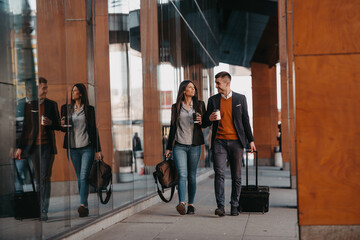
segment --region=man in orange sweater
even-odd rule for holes
[[[45,78],[39,77],[38,93],[35,89],[35,79],[28,79],[26,85],[26,90],[32,92],[33,98],[26,102],[23,109],[18,111],[23,111],[24,118],[24,122],[22,131],[15,155],[16,160],[24,159],[27,161],[32,161],[34,168],[34,172],[40,203],[41,212],[40,216],[40,220],[45,221],[49,220],[47,215],[49,207],[51,190],[51,184],[50,180],[52,172],[52,167],[54,159],[54,156],[57,152],[54,130],[60,130],[60,118],[57,103],[47,98],[48,88],[47,80]]]
[[[250,144],[251,152],[256,150],[253,136],[250,125],[247,107],[246,96],[234,92],[230,89],[231,75],[227,72],[221,72],[215,75],[215,83],[219,93],[209,98],[207,112],[207,125],[212,125],[212,136],[211,143],[213,156],[215,176],[215,193],[217,204],[217,208],[214,215],[225,216],[225,211],[224,207],[225,203],[224,186],[226,163],[227,159],[230,164],[232,183],[231,202],[231,215],[235,216],[239,215],[238,209],[241,186],[241,169],[243,150],[246,146],[246,139]],[[216,113],[216,110],[220,110],[220,121]]]

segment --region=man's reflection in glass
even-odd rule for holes
[[[22,131],[15,155],[16,160],[24,158],[31,161],[34,167],[34,173],[40,201],[41,215],[41,220],[46,221],[48,218],[47,214],[48,212],[51,187],[50,179],[51,175],[54,156],[57,152],[55,139],[54,130],[60,130],[60,120],[57,103],[47,98],[48,89],[47,80],[44,78],[39,78],[39,86],[38,91],[39,95],[39,99],[34,99],[30,92],[29,95],[32,99],[24,104],[24,118]],[[29,89],[33,88],[34,81],[26,83],[26,91],[35,92]]]
[[[37,96],[37,88],[36,84],[35,79],[27,79],[23,82],[25,82],[25,93],[26,93],[25,97],[18,100],[17,99],[16,112],[16,144],[17,148],[20,146],[23,127],[24,119],[24,114],[25,104],[30,104],[36,100]],[[17,193],[18,192],[23,192],[23,186],[25,183],[26,178],[28,171],[25,160],[18,160],[14,163],[16,163],[17,171],[19,175],[20,176],[16,176],[16,183],[15,183]]]

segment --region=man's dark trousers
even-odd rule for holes
[[[38,145],[34,146],[27,158],[31,160],[34,167],[34,176],[37,184],[36,184],[39,190],[38,193],[40,201],[41,212],[46,213],[48,212],[49,206],[50,197],[51,189],[51,184],[50,180],[52,173],[52,168],[54,159],[54,155],[51,152],[51,146],[48,144]]]
[[[243,153],[243,148],[239,140],[225,140],[216,138],[212,147],[213,151],[213,156],[215,176],[214,182],[215,188],[215,194],[218,208],[220,206],[225,206],[224,202],[225,202],[224,186],[225,180],[226,161],[228,160],[230,164],[231,175],[232,181],[232,186],[231,199],[230,204],[235,207],[238,207],[239,203],[239,199],[241,190],[241,164]]]

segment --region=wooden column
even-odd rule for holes
[[[281,0],[278,2],[279,22],[279,58],[280,66],[281,88],[281,120],[282,142],[282,157],[284,166],[284,170],[290,170],[291,178],[291,184],[292,188],[296,188],[296,161],[295,154],[296,150],[295,142],[294,99],[293,69],[293,46],[292,23],[292,0]]]
[[[278,12],[279,17],[278,21],[279,25],[279,61],[280,67],[281,89],[281,127],[282,147],[281,145],[282,153],[282,158],[285,170],[289,170],[290,161],[289,126],[289,88],[288,81],[289,81],[287,73],[288,65],[287,52],[287,48],[286,19],[287,21],[286,14],[286,0],[279,0],[278,5]]]
[[[253,96],[253,123],[255,143],[259,153],[259,165],[274,165],[274,148],[277,144],[277,139],[276,139],[278,130],[277,125],[277,113],[276,90],[276,71],[275,67],[269,68],[267,64],[263,64],[251,62]]]
[[[72,65],[77,63],[69,59],[67,43],[70,37],[65,36],[70,33],[65,26],[67,24],[65,15],[66,13],[64,2],[63,0],[58,0],[50,2],[45,0],[37,0],[37,35],[38,57],[38,70],[39,76],[48,79],[48,88],[49,86],[47,97],[52,100],[57,101],[60,112],[61,105],[65,104],[71,87],[68,86],[68,81],[67,76],[72,74],[70,69],[67,69],[67,62],[68,58]],[[63,149],[64,133],[56,131],[55,133],[58,153],[55,156],[51,181],[61,181],[74,180],[76,179],[74,171],[69,176],[70,163],[67,158],[67,154],[65,149]],[[79,56],[83,55],[80,47],[76,52],[79,52]],[[85,8],[83,8],[83,13],[79,13],[79,15],[85,16]],[[71,46],[73,44],[69,44],[69,47],[75,51]],[[79,61],[79,68],[82,67]],[[82,73],[81,69],[78,74]],[[79,36],[81,32],[79,28]]]
[[[111,164],[112,158],[112,147],[110,101],[109,62],[107,0],[100,0],[96,1],[95,12],[95,17],[91,18],[96,22],[96,28],[89,27],[87,20],[86,5],[87,1],[68,1],[58,0],[53,1],[37,0],[38,62],[39,76],[44,77],[48,80],[49,90],[48,97],[58,103],[60,111],[60,106],[66,103],[66,99],[70,100],[69,95],[71,88],[75,83],[84,83],[88,88],[90,102],[95,106],[102,150],[105,156],[105,161]],[[52,181],[76,180],[73,168],[69,166],[69,162],[67,158],[66,150],[62,147],[64,139],[64,134],[60,132],[56,132],[56,138],[58,153],[55,158],[53,169]],[[92,34],[88,33],[92,30]]]
[[[287,0],[286,7],[287,25],[286,23],[287,33],[287,54],[288,58],[287,65],[287,69],[288,89],[288,99],[289,113],[288,117],[289,127],[289,134],[288,132],[289,140],[289,155],[291,182],[291,187],[295,189],[297,185],[296,180],[296,152],[295,131],[296,133],[295,124],[295,80],[293,76],[294,73],[293,68],[294,64],[293,49],[293,28],[292,19],[293,17],[292,0]]]
[[[114,163],[113,158],[113,147],[111,123],[111,101],[109,59],[109,39],[108,16],[108,0],[95,0],[95,7],[94,46],[94,74],[95,78],[94,85],[95,89],[96,111],[97,123],[104,160],[106,162],[110,165]],[[118,170],[113,168],[113,172]]]
[[[294,51],[296,90],[296,125],[298,200],[300,233],[301,239],[358,239],[360,232],[360,187],[359,183],[360,175],[360,154],[359,150],[360,134],[359,124],[360,120],[360,70],[359,66],[360,58],[360,45],[358,40],[360,36],[360,2],[356,0],[340,1],[331,0],[319,1],[309,1],[293,0],[294,18]]]
[[[154,166],[162,160],[162,143],[160,117],[160,94],[158,89],[157,70],[159,60],[158,25],[157,0],[141,0],[140,16],[141,14],[140,23],[141,45],[143,77],[143,116],[144,138],[144,160],[145,166]]]

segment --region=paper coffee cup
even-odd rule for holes
[[[216,116],[216,120],[220,120],[221,118],[220,110],[216,109],[217,110],[214,110]]]
[[[193,119],[194,123],[199,123],[199,121],[197,121],[197,116],[202,116],[198,113],[193,113]]]

